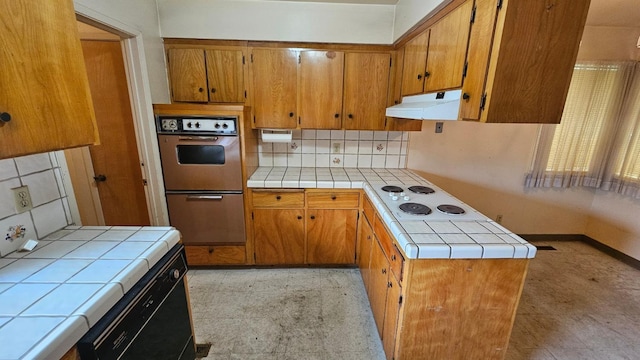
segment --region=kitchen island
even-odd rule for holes
[[[13,252],[0,260],[0,359],[59,359],[110,309],[175,245],[180,241],[180,233],[172,227],[90,226],[69,226],[41,240],[35,250],[28,252]]]
[[[257,168],[247,183],[250,190],[256,263],[260,262],[263,251],[271,261],[282,264],[316,264],[319,257],[314,249],[321,248],[326,263],[346,263],[345,256],[335,257],[334,252],[343,255],[351,248],[351,262],[359,266],[374,317],[387,359],[504,359],[527,269],[529,259],[536,257],[536,248],[508,230],[413,172],[405,169],[291,168]],[[354,208],[359,209],[357,220],[350,220]],[[357,242],[352,242],[354,227],[357,227]],[[362,198],[360,202],[352,197],[359,192]],[[302,252],[301,256],[291,256],[291,252]]]

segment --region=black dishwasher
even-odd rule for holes
[[[191,360],[195,359],[195,347],[188,301],[183,278],[187,270],[183,245],[177,244],[141,279],[136,283],[114,307],[97,322],[77,344],[78,351],[82,360],[91,359],[100,359],[105,360],[118,359]]]

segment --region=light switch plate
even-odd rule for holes
[[[16,212],[19,214],[28,211],[32,209],[32,202],[29,191],[28,186],[23,186],[16,188],[12,189],[14,193],[15,204]]]

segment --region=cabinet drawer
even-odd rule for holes
[[[188,265],[192,266],[197,265],[238,265],[246,263],[245,246],[185,246],[186,256]]]
[[[252,191],[252,202],[254,207],[273,208],[300,208],[304,207],[304,192],[300,191],[292,192],[260,192]]]
[[[373,224],[374,217],[375,215],[375,211],[374,207],[372,203],[369,199],[368,196],[364,196],[363,206],[363,210],[366,217],[370,224]]]
[[[307,202],[309,208],[358,208],[359,204],[360,192],[311,192],[307,194]]]
[[[380,216],[376,214],[374,221],[374,232],[379,241],[382,248],[387,258],[390,260],[393,249],[393,241],[390,235],[385,228],[384,223]]]

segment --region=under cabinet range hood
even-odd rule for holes
[[[403,97],[402,103],[386,108],[386,116],[399,118],[425,120],[457,120],[459,111],[462,89],[453,90]]]

